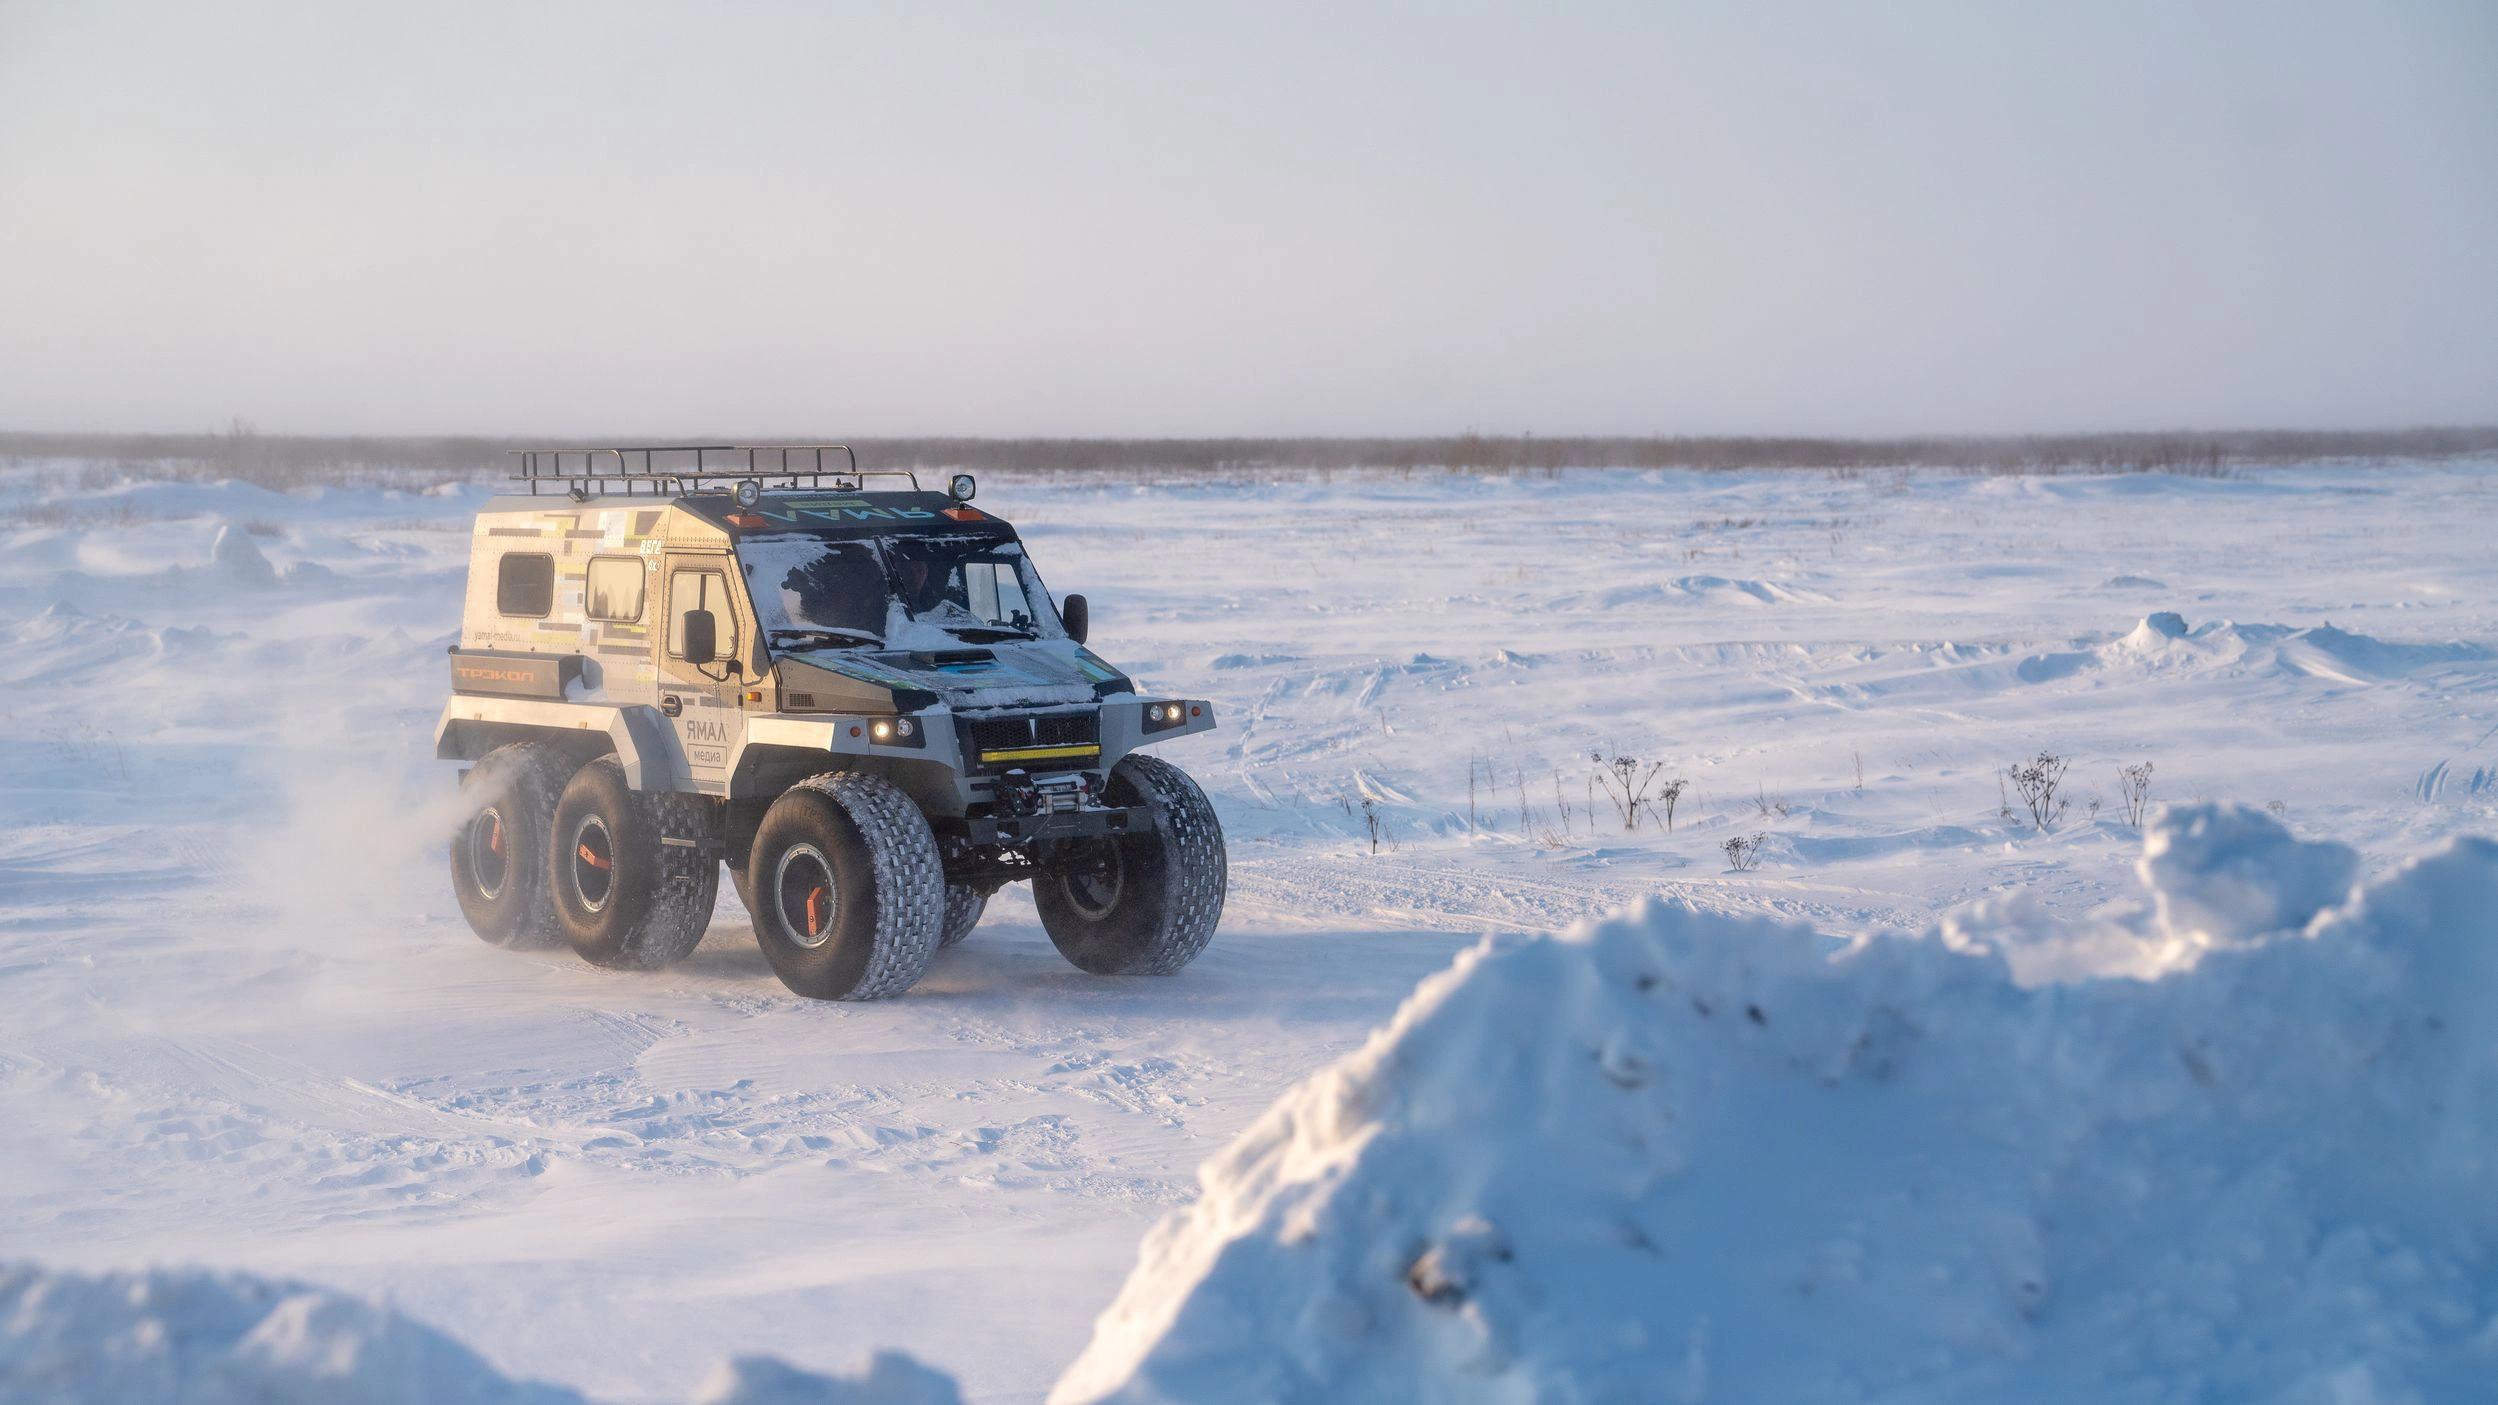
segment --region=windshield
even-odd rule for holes
[[[766,591],[777,592],[781,628],[821,627],[880,638],[886,614],[882,567],[865,543],[820,543],[811,555],[772,564],[773,572],[755,571],[749,575],[759,610],[769,621],[772,612],[763,599]]]
[[[1041,585],[1016,541],[960,535],[857,541],[788,538],[744,541],[737,548],[767,640],[783,647],[902,646],[904,636],[932,628],[971,642],[1055,636],[1060,632]]]
[[[958,632],[967,627],[986,632],[1037,634],[1036,615],[1021,580],[1022,554],[1018,545],[956,538],[897,539],[884,545],[892,593],[911,618]]]

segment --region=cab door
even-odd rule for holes
[[[731,761],[743,732],[743,695],[750,683],[744,672],[754,652],[753,625],[733,556],[727,553],[669,553],[664,558],[662,594],[665,628],[657,633],[660,708],[676,731],[697,792],[726,795]],[[715,624],[716,657],[705,665],[686,659],[687,619],[696,610],[709,611]]]

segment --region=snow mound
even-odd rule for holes
[[[510,1379],[451,1337],[393,1311],[317,1288],[231,1273],[162,1270],[84,1275],[20,1265],[0,1265],[0,1405],[441,1405],[583,1405],[581,1396],[558,1387]],[[720,1369],[696,1405],[961,1405],[951,1380],[897,1353],[878,1353],[864,1376],[848,1380],[817,1375],[766,1357],[737,1358]]]
[[[2121,899],[2077,918],[2052,912],[2026,889],[1993,894],[1943,916],[1938,931],[1945,946],[2004,958],[2017,983],[2027,986],[2113,975],[2153,979],[2193,965],[2215,948],[2239,945],[2307,924],[2317,913],[2349,897],[2359,855],[2339,842],[2297,840],[2272,816],[2242,805],[2169,806],[2156,814],[2136,868],[2149,900]]]
[[[2162,611],[2146,616],[2122,642],[2134,648],[2152,649],[2164,647],[2167,641],[2187,637],[2188,627],[2180,614]]]
[[[951,1378],[922,1365],[903,1353],[882,1350],[874,1355],[864,1376],[854,1381],[831,1378],[797,1368],[770,1356],[737,1357],[721,1366],[697,1397],[693,1405],[961,1405],[961,1397]]]
[[[2498,1371],[2498,941],[2498,844],[2462,839],[2355,893],[2346,848],[2299,843],[2260,812],[2195,806],[2158,823],[2140,868],[2162,920],[2229,940],[2162,978],[2020,988],[1998,952],[1905,937],[1841,941],[1799,926],[1658,902],[1563,935],[1477,947],[1423,986],[1366,1047],[1292,1091],[1201,1172],[1202,1198],[1161,1225],[1053,1401],[2181,1400],[2402,1401],[2477,1398]],[[2004,909],[2033,925],[2055,921],[2033,903]]]
[[[1587,593],[1569,593],[1551,600],[1548,607],[1555,610],[1592,608],[1606,610],[1647,603],[1734,605],[1829,604],[1830,597],[1801,587],[1777,581],[1729,578],[1712,575],[1689,575],[1665,581],[1648,581]]]
[[[1752,579],[1732,579],[1708,575],[1679,577],[1667,585],[1669,591],[1688,598],[1711,601],[1747,601],[1763,604],[1798,603],[1826,603],[1828,597],[1812,591],[1777,582]]]
[[[2266,814],[2241,805],[2203,805],[2168,808],[2149,832],[2137,871],[2152,896],[2159,923],[2169,937],[2203,946],[2234,944],[2287,928],[2303,927],[2317,912],[2347,897],[2358,866],[2357,852],[2339,843],[2299,840]]]
[[[509,1379],[446,1335],[385,1309],[313,1288],[232,1274],[164,1271],[77,1276],[18,1265],[0,1268],[0,1402],[183,1402],[187,1405],[224,1405],[228,1402],[363,1402],[414,1405],[437,1401],[551,1405],[579,1400],[567,1391]]]
[[[2492,656],[2486,648],[2458,641],[2430,644],[2391,642],[2325,625],[2298,631],[2284,639],[2277,650],[2280,663],[2286,670],[2354,682],[2398,678],[2427,667],[2483,661]]]
[[[2158,665],[2233,664],[2266,668],[2273,672],[2362,684],[2401,678],[2424,669],[2486,662],[2494,656],[2489,648],[2467,642],[2413,643],[2388,641],[2325,624],[2308,628],[2215,621],[2190,628],[2179,613],[2153,612],[2102,651],[2111,659]]]
[[[276,569],[250,538],[249,534],[230,523],[219,526],[212,545],[208,572],[211,579],[226,586],[247,588],[273,585],[279,577]]]

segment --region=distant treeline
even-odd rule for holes
[[[1284,474],[1356,470],[1552,473],[1584,468],[1871,470],[1920,467],[1995,473],[2126,472],[2224,473],[2235,467],[2331,459],[2399,459],[2498,454],[2498,426],[2370,431],[2149,432],[2027,436],[1898,438],[1490,436],[1125,439],[925,437],[850,440],[863,467],[1171,476]],[[0,462],[75,462],[89,472],[191,477],[231,477],[272,485],[494,477],[510,472],[510,449],[632,440],[268,435],[239,424],[225,431],[195,434],[97,434],[0,432]],[[675,443],[733,443],[736,439],[687,437]]]

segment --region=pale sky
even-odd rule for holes
[[[0,0],[0,428],[201,430],[242,415],[270,432],[699,434],[1892,433],[2498,423],[2498,4],[2452,3],[1237,5],[41,3]]]

